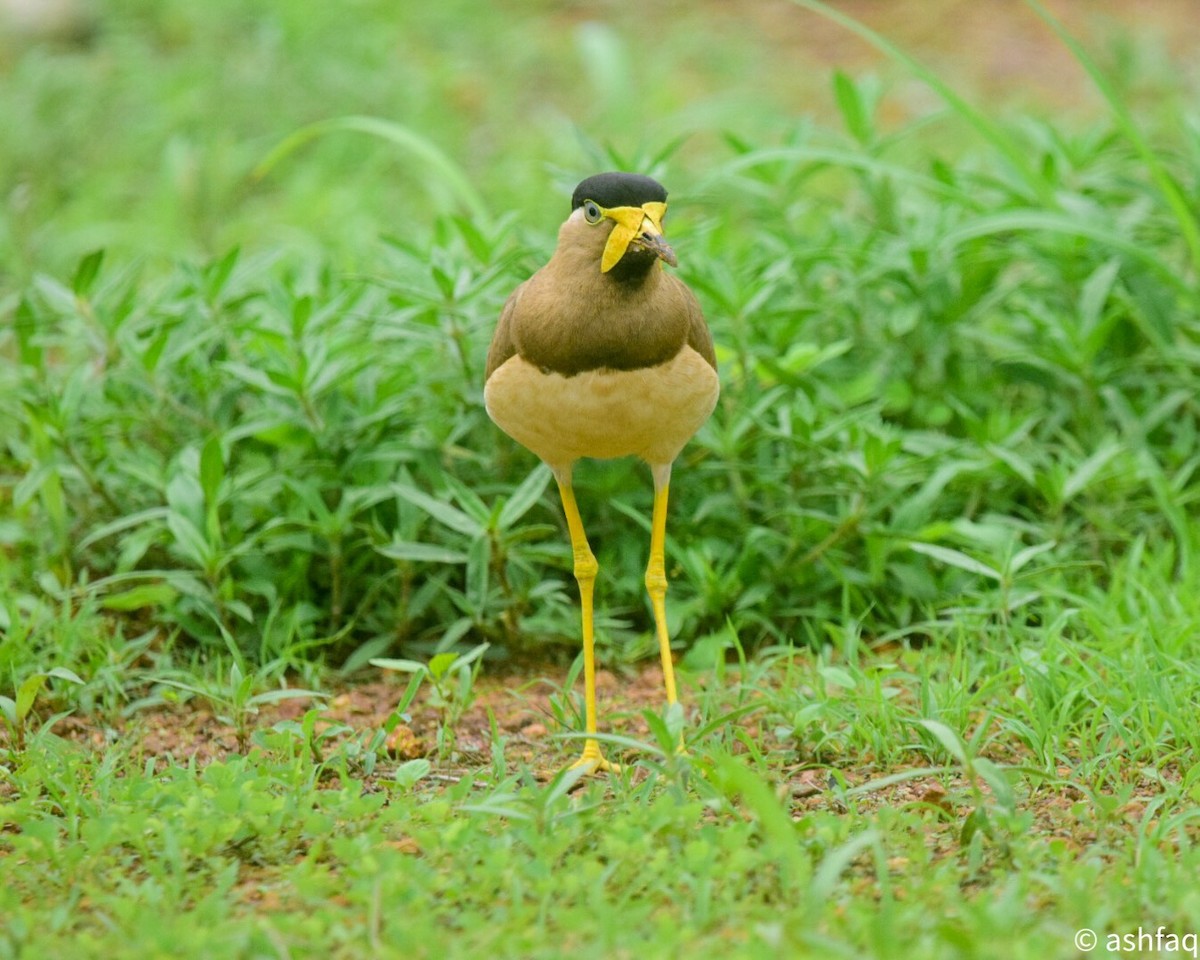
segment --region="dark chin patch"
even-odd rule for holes
[[[659,182],[648,176],[619,172],[606,172],[589,177],[579,183],[572,196],[572,210],[578,208],[588,199],[605,208],[628,206],[640,206],[647,202],[666,202],[668,192]]]
[[[620,283],[636,283],[644,280],[655,263],[659,258],[655,252],[631,244],[624,256],[607,272],[607,276]]]

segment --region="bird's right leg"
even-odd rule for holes
[[[585,689],[585,731],[587,735],[582,755],[572,767],[589,767],[594,771],[619,771],[619,766],[606,760],[595,737],[597,726],[593,614],[593,594],[598,565],[588,543],[571,484],[571,473],[569,468],[564,471],[554,471],[565,513],[573,551],[574,573],[580,592]]]
[[[654,495],[651,530],[650,556],[645,578],[646,587],[651,599],[660,651],[667,704],[672,706],[678,702],[671,647],[666,615],[665,600],[668,585],[665,567],[665,543],[669,486],[671,467],[671,463],[652,466],[654,485]],[[677,748],[677,753],[686,754],[682,737]]]

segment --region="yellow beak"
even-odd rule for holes
[[[601,272],[605,273],[612,269],[623,257],[631,244],[635,242],[646,249],[653,251],[658,257],[673,266],[677,266],[677,260],[671,247],[666,242],[663,235],[662,222],[666,212],[666,203],[651,201],[639,207],[630,206],[602,209],[603,215],[614,221],[614,227],[607,241],[602,257]]]

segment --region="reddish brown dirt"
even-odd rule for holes
[[[491,769],[492,722],[503,741],[506,769],[511,773],[525,766],[546,781],[571,760],[579,748],[578,740],[563,739],[550,699],[561,694],[565,671],[552,666],[513,674],[480,676],[474,701],[457,723],[454,750],[437,756],[438,729],[444,716],[430,701],[430,689],[425,687],[409,711],[410,721],[397,727],[388,741],[387,756],[370,775],[359,775],[373,791],[404,761],[425,756],[434,764],[427,782],[433,788],[484,775]],[[870,781],[904,772],[896,769],[881,770],[870,756],[821,761],[776,738],[769,725],[752,713],[735,721],[761,750],[781,755],[776,792],[798,820],[817,810],[868,812],[883,807],[913,807],[927,812],[927,844],[935,857],[960,855],[962,826],[981,798],[989,797],[985,784],[977,795],[963,775],[924,775],[872,789]],[[136,754],[165,763],[207,763],[228,758],[240,749],[234,726],[218,718],[199,700],[144,712],[127,721],[113,722],[71,716],[59,722],[54,732],[100,751],[115,737],[133,744]],[[1094,800],[1073,783],[1074,771],[1066,766],[1057,771],[1058,780],[1039,785],[1035,780],[1018,806],[1033,819],[1030,829],[1080,852],[1107,831],[1117,835],[1136,827],[1160,785],[1133,768],[1127,774],[1136,792],[1128,803],[1104,817],[1098,817]],[[643,711],[661,709],[662,679],[659,667],[648,665],[621,677],[602,669],[597,676],[603,729],[635,738],[650,739]],[[379,680],[349,686],[323,702],[321,724],[348,726],[352,732],[338,736],[366,738],[386,721],[405,689],[407,676],[386,674]],[[266,707],[253,719],[253,729],[264,730],[282,720],[298,720],[319,701],[290,700]],[[1029,765],[1031,757],[997,743],[990,759],[1006,764]],[[867,789],[848,798],[836,787],[839,779],[847,786]],[[681,695],[686,704],[697,699],[703,691],[685,688]],[[914,754],[910,770],[926,764]],[[330,786],[337,786],[337,776],[330,772]],[[258,750],[251,735],[247,750]],[[0,779],[0,798],[7,785]]]
[[[350,771],[370,791],[381,790],[402,762],[424,756],[433,763],[423,787],[434,792],[470,778],[484,786],[491,781],[492,723],[503,741],[506,773],[528,769],[541,781],[549,780],[578,754],[579,740],[566,739],[551,707],[554,695],[561,701],[565,670],[543,666],[505,675],[490,673],[477,679],[475,699],[456,724],[455,749],[439,757],[436,744],[443,715],[431,702],[427,685],[408,711],[410,720],[394,729],[385,755],[369,775],[364,768]],[[984,783],[976,791],[962,773],[922,774],[873,788],[871,782],[929,765],[927,760],[914,753],[909,763],[883,770],[872,755],[817,757],[791,741],[779,741],[765,715],[752,713],[734,721],[758,750],[775,755],[775,794],[799,823],[815,811],[868,814],[885,807],[921,811],[921,829],[928,854],[937,859],[965,856],[963,831],[980,803],[991,807],[990,792]],[[1074,769],[1061,767],[1055,780],[1026,779],[1018,788],[1018,816],[1027,820],[998,826],[995,869],[1003,869],[1003,838],[1007,829],[1030,830],[1069,853],[1093,856],[1097,849],[1121,849],[1121,837],[1145,827],[1145,810],[1162,788],[1146,771],[1132,765],[1121,777],[1133,790],[1126,804],[1104,813],[1099,800],[1080,786]],[[241,748],[235,729],[196,698],[188,703],[145,711],[124,722],[71,716],[59,722],[54,732],[100,752],[116,738],[131,746],[137,762],[205,764],[230,758]],[[387,720],[405,689],[407,676],[386,674],[372,682],[350,685],[324,701],[289,700],[266,708],[252,718],[254,730],[267,730],[280,720],[298,720],[315,705],[321,710],[321,723],[349,727],[338,739],[353,737],[364,743]],[[662,708],[662,676],[657,665],[619,675],[601,669],[598,678],[602,730],[651,740],[643,712]],[[988,752],[994,762],[1037,768],[1037,762],[1012,745],[994,741]],[[251,878],[241,885],[247,902],[258,908],[270,909],[275,895]],[[686,708],[705,694],[691,684],[716,682],[710,677],[691,676],[680,693]],[[340,787],[340,774],[330,767],[325,780],[329,789]],[[16,785],[0,777],[0,800],[12,794]],[[746,752],[745,744],[728,738],[734,752]],[[609,756],[631,762],[619,749],[609,748]],[[900,875],[907,867],[902,858],[890,865]],[[251,730],[245,750],[259,750]],[[1179,770],[1162,770],[1158,775],[1178,779]],[[635,780],[649,775],[646,770],[633,767]],[[987,883],[986,869],[970,883]],[[727,687],[734,690],[737,676],[731,671]],[[324,744],[325,757],[333,754],[333,743]]]
[[[428,756],[444,774],[490,764],[493,720],[504,742],[509,766],[528,764],[540,774],[550,774],[569,761],[578,743],[555,736],[562,733],[551,706],[551,696],[560,695],[566,671],[558,666],[507,674],[487,674],[476,680],[474,701],[454,726],[454,749],[448,755],[437,758],[438,731],[446,714],[435,705],[432,688],[426,683],[408,710],[409,720],[394,729],[387,742],[387,752],[396,762]],[[109,726],[87,718],[67,717],[55,728],[58,733],[100,749],[114,736],[134,738],[144,755],[205,763],[224,758],[240,750],[235,726],[197,697],[185,703],[155,708]],[[262,707],[250,720],[251,731],[267,729],[279,721],[298,721],[310,708],[319,707],[323,727],[346,726],[352,731],[337,738],[360,735],[381,728],[398,703],[409,680],[406,674],[384,674],[380,680],[350,685],[326,698],[292,699]],[[661,668],[648,665],[619,679],[610,670],[598,670],[597,687],[604,730],[641,739],[650,733],[641,711],[660,708],[663,696]]]

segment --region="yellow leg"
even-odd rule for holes
[[[597,731],[593,613],[594,583],[599,567],[588,543],[571,484],[569,471],[565,476],[557,476],[559,490],[565,513],[573,551],[574,573],[580,590],[585,689],[585,732],[587,736],[582,755],[571,767],[590,767],[594,771],[619,771],[619,766],[606,760],[594,735]]]
[[[645,578],[646,587],[651,600],[656,627],[668,704],[676,704],[677,697],[670,643],[666,620],[665,597],[667,590],[667,580],[665,572],[665,539],[669,483],[671,466],[652,466],[655,489],[649,562]]]

